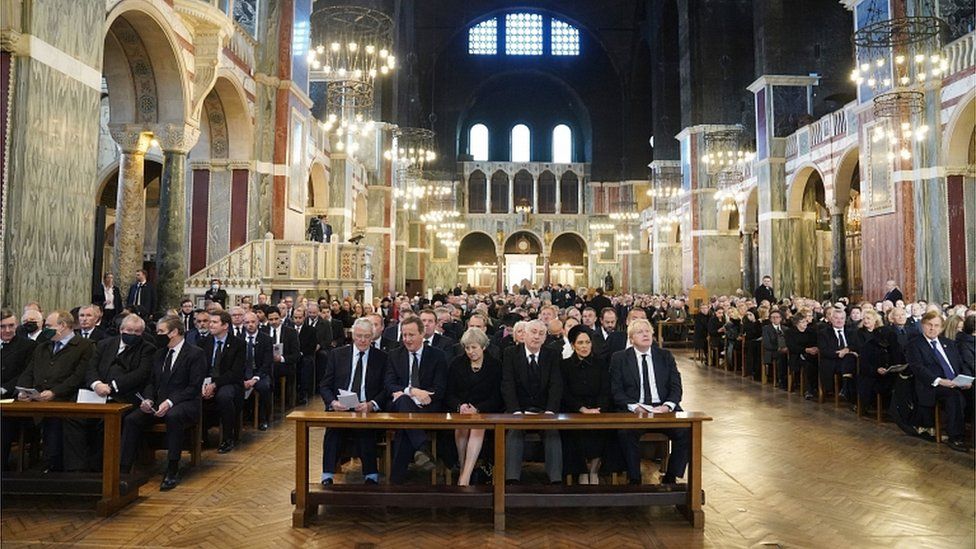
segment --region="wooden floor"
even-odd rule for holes
[[[112,518],[99,519],[87,502],[3,498],[0,538],[4,548],[41,545],[108,546],[278,547],[292,545],[365,548],[374,546],[481,547],[924,547],[970,548],[976,546],[974,457],[903,435],[891,424],[881,426],[830,404],[821,405],[714,370],[706,370],[679,353],[685,391],[683,407],[707,412],[716,419],[705,426],[703,475],[706,497],[704,531],[693,531],[674,509],[520,510],[509,514],[506,534],[494,534],[489,511],[346,510],[319,514],[312,529],[292,529],[289,495],[293,485],[293,432],[280,422],[267,432],[248,431],[244,445],[227,456],[205,451],[203,465],[187,472],[179,488],[167,493],[158,492],[159,475],[142,488],[142,497]],[[312,461],[318,464],[321,450],[318,446]],[[313,465],[311,475],[316,479],[321,471]]]

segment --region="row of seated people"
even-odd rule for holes
[[[853,321],[842,303],[829,307],[822,315],[808,307],[749,308],[749,302],[718,304],[714,302],[702,307],[695,316],[696,326],[702,326],[715,355],[720,355],[758,381],[768,376],[781,388],[792,391],[802,384],[805,398],[812,401],[818,388],[826,397],[833,394],[836,375],[840,378],[840,396],[856,410],[859,401],[870,413],[878,395],[889,410],[891,417],[906,433],[931,439],[928,428],[934,424],[936,403],[944,407],[946,427],[951,449],[969,451],[963,435],[966,418],[972,418],[973,394],[971,383],[952,382],[958,375],[973,376],[976,315],[950,311],[946,320],[936,307],[915,317],[899,306],[891,307],[885,318],[872,306],[865,304],[850,309],[858,313]],[[791,377],[795,386],[786,386]]]
[[[423,413],[427,412],[541,414],[564,412],[595,414],[612,411],[668,413],[679,409],[683,385],[672,354],[653,346],[653,330],[648,320],[632,318],[623,337],[630,343],[607,359],[594,352],[595,332],[583,325],[574,325],[565,337],[546,343],[550,331],[542,318],[519,323],[512,332],[493,342],[486,333],[488,318],[478,313],[471,315],[459,342],[428,336],[430,310],[415,316],[402,309],[394,340],[387,340],[386,351],[372,345],[371,323],[358,319],[352,327],[353,343],[328,354],[319,390],[327,411],[348,411],[339,399],[340,390],[356,394],[355,411],[365,413],[380,411]],[[633,430],[561,433],[557,430],[544,430],[542,436],[546,476],[551,483],[561,483],[565,474],[579,474],[581,483],[596,483],[603,460],[619,464],[633,484],[641,483],[639,438],[643,433]],[[324,436],[322,485],[333,484],[342,442],[348,454],[360,458],[365,483],[378,482],[376,431],[329,429]],[[395,484],[406,482],[410,463],[430,463],[427,434],[421,430],[400,430],[394,435],[390,479]],[[487,441],[484,429],[459,429],[453,432],[461,485],[468,485]],[[689,450],[687,429],[660,430],[671,439],[673,449],[661,482],[674,483],[685,474]],[[506,435],[506,483],[521,481],[525,431],[511,430]],[[564,338],[573,351],[566,358],[563,354]]]

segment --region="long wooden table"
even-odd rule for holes
[[[99,516],[110,516],[137,497],[140,482],[122,482],[120,471],[121,433],[121,423],[123,414],[133,406],[127,403],[109,403],[101,404],[66,402],[54,402],[16,401],[12,403],[0,404],[0,417],[44,418],[48,417],[67,418],[96,418],[104,421],[103,452],[101,483],[101,498],[96,505],[96,510]],[[75,491],[75,487],[84,484],[82,475],[53,474],[42,477],[30,477],[25,479],[24,488],[20,487],[16,476],[4,477],[3,491],[9,493],[37,493],[31,488],[39,486],[49,480],[53,483],[59,484],[61,489],[47,490],[48,492],[61,494]]]
[[[694,528],[702,529],[704,524],[702,478],[702,423],[712,419],[700,411],[650,415],[627,413],[531,415],[502,414],[400,413],[375,413],[296,411],[286,417],[296,425],[296,464],[293,527],[305,527],[310,517],[317,513],[318,505],[433,507],[469,507],[493,509],[495,531],[505,531],[505,505],[513,507],[535,507],[676,505]],[[309,431],[311,427],[342,428],[451,430],[461,428],[487,429],[495,432],[493,484],[489,492],[487,487],[429,486],[394,486],[334,485],[326,487],[309,483]],[[606,485],[558,486],[505,485],[505,435],[507,430],[533,430],[658,429],[687,427],[690,431],[690,458],[687,484],[670,487],[657,485],[617,486]]]

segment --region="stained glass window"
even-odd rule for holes
[[[497,19],[493,18],[484,21],[474,26],[469,29],[469,37],[468,50],[469,54],[480,55],[495,55],[497,52]]]
[[[575,27],[557,19],[552,19],[550,28],[551,34],[551,54],[557,56],[574,56],[579,55],[580,51],[579,36],[579,30]]]
[[[542,15],[526,13],[513,13],[506,15],[506,38],[505,51],[507,55],[543,55],[543,20]]]

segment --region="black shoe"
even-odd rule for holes
[[[949,442],[948,447],[952,450],[968,453],[969,449],[967,444],[962,440],[955,440]]]
[[[224,454],[229,452],[233,450],[235,446],[234,440],[224,440],[219,446],[217,450],[218,454]]]
[[[267,422],[263,422],[259,424],[258,429],[261,431],[266,431],[269,429],[269,425]]]
[[[329,486],[334,484],[334,480],[332,478],[328,478],[321,481],[321,485],[324,486]]]
[[[915,432],[910,434],[915,437],[920,438],[929,442],[935,442],[935,437],[927,432]]]
[[[666,474],[662,477],[661,482],[661,484],[670,485],[678,484],[677,483],[676,478],[674,475]]]
[[[847,400],[847,395],[845,391],[843,390],[841,390],[839,394],[839,398],[844,399],[842,400]]]
[[[806,401],[807,400],[812,400],[814,399],[814,395],[811,393],[806,393],[804,397]]]
[[[371,478],[366,478],[364,481],[364,485],[378,485],[378,482],[375,480]]]
[[[168,471],[165,476],[160,486],[160,491],[167,491],[171,490],[177,486],[179,482],[179,472],[170,472]]]
[[[303,406],[308,404],[308,398],[303,396],[298,398],[296,404],[296,406]]]

